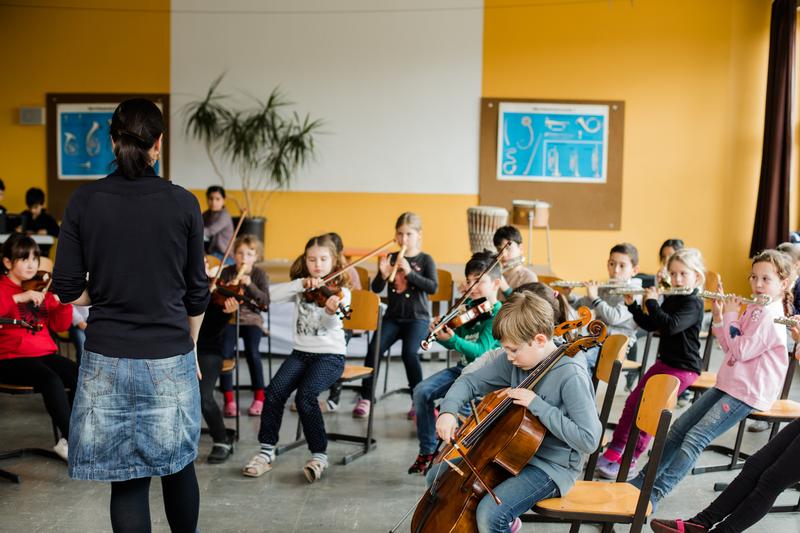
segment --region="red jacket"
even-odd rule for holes
[[[50,335],[49,329],[56,331],[66,331],[71,324],[72,314],[72,306],[59,303],[51,293],[47,293],[43,303],[36,312],[30,303],[18,304],[14,302],[13,296],[25,291],[6,276],[0,276],[0,317],[20,319],[30,323],[41,322],[45,327],[41,331],[33,332],[18,326],[1,326],[0,331],[0,359],[7,359],[23,357],[37,357],[57,353],[57,347]]]

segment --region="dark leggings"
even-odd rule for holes
[[[197,526],[199,510],[199,490],[193,463],[189,464],[177,473],[161,477],[163,499],[166,514],[172,533],[195,533]],[[111,483],[111,496],[110,507],[112,527],[115,533],[149,533],[151,530],[149,500],[150,477]]]
[[[37,357],[24,357],[0,360],[0,382],[17,385],[32,386],[36,392],[42,394],[47,411],[64,438],[68,438],[70,411],[72,402],[77,385],[78,373],[78,366],[72,361],[56,354]]]
[[[742,470],[725,490],[705,509],[689,520],[709,528],[715,526],[713,532],[741,532],[753,525],[766,515],[781,492],[800,481],[800,419],[796,419],[779,432],[772,440],[747,460]]]
[[[409,389],[413,392],[414,387],[422,380],[422,369],[418,353],[421,341],[425,339],[428,331],[429,320],[416,319],[390,319],[384,318],[382,322],[379,356],[383,355],[398,339],[402,340],[401,356],[405,368]],[[362,380],[361,397],[365,399],[370,399],[372,390],[372,378]],[[373,336],[364,365],[371,368],[375,368],[374,351],[375,337]]]
[[[199,385],[200,389],[202,414],[208,426],[210,434],[214,443],[226,443],[226,430],[223,419],[222,413],[217,403],[214,398],[214,388],[222,369],[223,361],[222,355],[210,354],[199,354],[198,361],[202,377]]]

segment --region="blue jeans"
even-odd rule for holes
[[[81,359],[83,355],[84,350],[84,346],[86,338],[85,331],[74,325],[68,329],[69,337],[75,347],[77,364],[80,365]]]
[[[548,498],[559,497],[560,493],[556,484],[543,470],[531,465],[526,465],[518,476],[513,476],[498,485],[493,490],[502,503],[498,506],[488,493],[482,498],[477,507],[476,514],[479,533],[508,533],[512,522],[538,502]],[[426,476],[427,486],[431,485],[441,470],[442,473],[449,468],[447,464],[442,462],[431,468]],[[461,459],[455,459],[452,463],[457,464]]]
[[[429,321],[418,319],[390,319],[384,318],[382,322],[379,356],[383,355],[398,339],[402,339],[402,347],[401,354],[408,380],[409,388],[413,391],[417,384],[422,381],[422,369],[418,354],[421,341],[427,336]],[[361,398],[370,399],[372,378],[363,379]],[[373,337],[365,362],[366,367],[375,368],[375,362],[373,358],[375,338]]]
[[[461,374],[464,366],[458,365],[453,367],[445,368],[419,383],[413,390],[413,400],[416,413],[417,434],[420,444],[419,453],[423,455],[435,453],[438,438],[435,431],[434,401],[443,398],[453,383]]]
[[[670,428],[656,476],[650,500],[655,504],[672,491],[675,486],[686,476],[693,467],[703,450],[715,439],[736,425],[753,411],[752,407],[716,388],[711,388],[698,399]],[[630,482],[638,488],[642,487],[647,467],[643,467],[639,475]]]

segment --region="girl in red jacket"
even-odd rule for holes
[[[31,386],[42,395],[48,412],[61,433],[62,437],[54,447],[55,452],[66,461],[68,449],[67,443],[72,396],[77,386],[78,368],[74,362],[58,355],[56,345],[49,333],[49,329],[56,331],[66,331],[71,323],[72,312],[71,305],[62,305],[54,294],[22,289],[22,282],[33,278],[39,267],[40,248],[31,237],[14,233],[2,246],[2,263],[5,276],[0,276],[0,317],[21,320],[33,326],[33,330],[17,325],[0,325],[0,382],[18,385]],[[64,389],[69,389],[70,398]]]

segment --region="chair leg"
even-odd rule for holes
[[[572,521],[571,524],[570,529],[570,533],[578,533],[580,530],[581,526],[581,522],[579,521]]]

